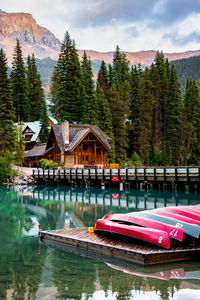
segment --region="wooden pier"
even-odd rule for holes
[[[132,239],[125,240],[124,238],[112,238],[107,235],[102,235],[88,232],[88,228],[74,228],[76,229],[58,230],[44,231],[40,231],[39,236],[41,239],[45,239],[49,241],[65,245],[73,249],[80,249],[88,251],[99,254],[102,254],[114,258],[135,263],[142,265],[152,265],[173,262],[193,260],[199,260],[200,254],[200,246],[188,246],[174,247],[169,250],[167,250],[151,245],[140,243]]]
[[[36,181],[46,183],[57,183],[88,187],[93,186],[101,186],[102,188],[115,186],[119,186],[122,191],[125,187],[130,188],[130,187],[139,189],[141,184],[147,191],[152,187],[154,189],[158,189],[162,190],[164,188],[171,191],[174,187],[178,190],[184,191],[187,184],[191,192],[195,190],[200,191],[200,167],[175,167],[171,168],[167,167],[159,167],[157,168],[137,168],[119,169],[115,168],[111,169],[77,169],[45,170],[39,169],[33,171],[33,176]]]

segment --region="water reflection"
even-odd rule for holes
[[[39,222],[43,229],[53,229],[79,227],[93,225],[96,219],[107,213],[126,212],[170,205],[179,205],[194,204],[199,202],[197,194],[158,192],[126,191],[121,192],[117,190],[79,189],[63,187],[36,187],[20,188],[16,187],[12,189],[0,188],[0,299],[125,299],[137,299],[141,294],[143,299],[172,299],[173,295],[178,293],[186,287],[192,290],[200,288],[200,262],[158,266],[146,268],[116,260],[103,256],[97,256],[93,253],[85,252],[64,247],[60,248],[56,245],[47,245],[39,241],[37,237]]]

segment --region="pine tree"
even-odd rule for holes
[[[28,56],[27,63],[27,73],[28,93],[28,97],[30,105],[31,116],[30,117],[31,121],[35,121],[39,120],[40,116],[42,103],[43,103],[44,93],[42,86],[42,82],[41,81],[39,72],[38,72],[35,59],[34,54],[32,54],[32,57]]]
[[[152,113],[154,101],[154,98],[151,92],[152,88],[152,84],[148,78],[148,75],[144,73],[144,74],[141,81],[141,103],[140,112],[141,116],[140,120],[139,125],[140,130],[138,140],[139,149],[138,153],[144,165],[148,165],[149,163],[149,154],[151,150],[151,136],[152,132],[151,128],[152,118]]]
[[[14,51],[11,75],[10,74],[11,81],[11,94],[13,101],[14,106],[16,113],[16,120],[25,121],[30,121],[30,106],[28,98],[28,90],[27,85],[26,72],[23,59],[21,47],[18,40]]]
[[[111,89],[110,108],[111,106],[112,123],[114,136],[116,160],[117,163],[124,163],[127,157],[126,151],[128,146],[127,133],[127,132],[124,120],[123,109],[123,103],[120,97],[120,95],[115,86],[114,84]]]
[[[109,85],[109,78],[108,71],[106,67],[106,65],[104,61],[102,61],[99,72],[98,73],[98,81],[101,88],[102,88],[105,95],[105,97],[108,93]]]
[[[139,145],[138,140],[139,142],[140,126],[140,121],[142,117],[141,114],[141,97],[142,99],[141,90],[141,77],[142,71],[139,65],[138,69],[135,65],[135,67],[131,66],[130,79],[131,90],[130,95],[130,123],[128,126],[129,145],[128,154],[130,158],[134,152],[138,154],[139,152]]]
[[[118,91],[121,91],[122,86],[124,82],[124,81],[129,79],[129,64],[130,64],[126,57],[126,55],[120,52],[120,49],[118,45],[113,55],[113,85],[114,83]]]
[[[169,164],[174,165],[178,165],[180,147],[181,135],[181,130],[182,108],[182,103],[180,85],[178,81],[177,74],[174,65],[172,65],[170,73],[169,88],[169,92],[167,105],[166,112],[166,145],[167,153],[170,154],[171,162],[169,158]]]
[[[47,142],[49,135],[49,124],[47,111],[47,107],[46,103],[45,98],[43,98],[42,107],[41,106],[40,123],[41,128],[40,130],[40,134],[39,136],[42,143]]]
[[[110,109],[106,98],[105,97],[104,93],[100,86],[98,82],[97,83],[95,97],[97,116],[97,124],[112,140],[111,146],[112,152],[108,154],[108,157],[110,162],[114,162],[115,160],[115,151],[114,138],[112,124]]]
[[[93,124],[97,124],[97,117],[95,104],[94,87],[93,75],[91,66],[91,62],[87,57],[85,50],[84,52],[83,58],[81,66],[82,75],[83,89],[84,96],[83,103],[84,103],[83,112],[82,122],[84,123]]]
[[[56,103],[56,112],[58,116],[59,121],[67,120],[70,122],[80,122],[82,115],[82,109],[83,105],[81,99],[81,71],[77,51],[75,46],[75,42],[71,40],[69,33],[67,32],[62,43],[60,52],[59,57],[56,68],[57,75],[56,80],[57,80],[56,87],[56,93],[53,94],[54,99],[54,103]],[[52,77],[52,83],[54,86],[54,81],[55,77]]]
[[[59,119],[59,112],[58,99],[59,83],[59,79],[57,67],[55,67],[51,78],[50,93],[49,97],[50,99],[50,103],[49,108],[50,106],[50,111],[54,117],[55,119]]]
[[[155,57],[154,64],[152,64],[150,77],[153,84],[153,95],[155,100],[154,105],[152,123],[152,142],[153,156],[158,157],[162,156],[163,154],[162,152],[165,147],[162,146],[166,143],[166,112],[168,93],[168,78],[169,74],[168,65],[166,61],[162,52],[161,53],[157,52]]]
[[[0,51],[0,152],[7,151],[5,150],[13,151],[14,146],[14,142],[15,132],[13,124],[15,116],[13,104],[10,93],[9,81],[7,71],[7,60],[4,52],[1,48]]]
[[[188,79],[186,85],[184,101],[184,109],[182,123],[181,147],[180,156],[180,163],[189,164],[199,164],[200,150],[200,100],[199,89],[197,85],[195,80],[191,79]]]
[[[108,69],[108,87],[111,88],[113,84],[113,69],[111,65],[112,64],[109,64]]]

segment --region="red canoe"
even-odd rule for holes
[[[181,215],[171,212],[165,209],[155,209],[150,211],[152,212],[152,213],[167,217],[174,218],[174,219],[182,221],[190,224],[194,224],[200,226],[200,221],[194,219]]]
[[[122,271],[125,273],[137,276],[144,277],[156,278],[157,279],[168,280],[173,278],[180,279],[185,279],[185,273],[184,269],[183,269],[165,270],[160,272],[152,273],[143,273],[135,271],[136,270],[129,269],[115,265],[108,263],[106,263],[108,266],[114,269]]]
[[[161,210],[166,211],[179,215],[190,218],[195,220],[200,221],[200,215],[197,210],[196,212],[191,210],[187,209],[187,207],[166,207],[158,210]]]
[[[140,227],[132,225],[130,225],[122,224],[111,221],[104,219],[99,219],[95,222],[94,227],[95,232],[102,231],[112,233],[116,233],[122,235],[130,237],[144,241],[163,247],[169,249],[170,247],[170,242],[169,235],[164,231],[155,229]]]
[[[122,222],[131,223],[129,224],[138,225],[144,227],[146,227],[161,230],[167,232],[170,237],[180,241],[183,241],[184,232],[182,228],[176,227],[172,225],[162,223],[154,220],[148,219],[142,217],[126,214],[110,214],[112,215],[107,215],[102,219],[106,219],[111,221]]]

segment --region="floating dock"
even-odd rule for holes
[[[200,246],[188,246],[174,247],[169,250],[160,248],[154,246],[138,243],[134,239],[130,239],[120,238],[121,239],[112,238],[107,235],[102,235],[88,232],[88,228],[76,228],[74,229],[42,231],[39,232],[39,238],[47,240],[57,243],[62,244],[75,249],[81,249],[99,254],[104,254],[104,255],[113,257],[117,259],[123,260],[142,265],[152,265],[159,264],[182,261],[195,260],[199,260],[200,256]]]

